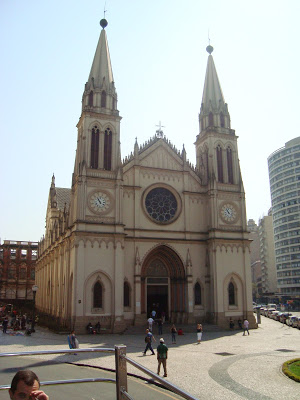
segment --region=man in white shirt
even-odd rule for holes
[[[151,317],[149,317],[148,322],[148,327],[151,332],[152,332],[152,330],[154,319]]]
[[[247,319],[245,319],[244,322],[244,333],[243,334],[244,336],[247,330],[248,334],[249,336],[249,328],[248,330],[249,326],[249,323]]]

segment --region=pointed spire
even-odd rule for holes
[[[83,96],[83,110],[91,110],[95,112],[101,112],[104,108],[117,113],[117,95],[114,82],[112,69],[109,50],[105,28],[108,24],[105,18],[99,22],[102,28],[93,61],[88,80],[85,86],[85,90]]]
[[[105,29],[103,29],[107,26],[107,22],[104,18],[100,22],[102,29],[96,50],[88,81],[89,82],[93,81],[94,87],[101,87],[104,79],[106,84],[111,84],[114,82],[109,51],[106,33]]]
[[[199,117],[200,127],[200,132],[204,130],[208,127],[230,128],[230,116],[228,110],[227,104],[225,102],[221,87],[215,66],[213,58],[211,54],[213,52],[213,48],[210,44],[206,49],[209,54],[207,65],[203,94],[201,108]]]

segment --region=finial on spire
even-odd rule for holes
[[[101,18],[100,25],[104,30],[105,28],[108,24],[108,23],[105,17],[105,13],[107,12],[106,7],[106,3],[105,1],[104,10],[104,17],[102,20]]]
[[[213,53],[214,48],[210,45],[210,41],[209,30],[208,31],[208,37],[209,45],[206,47],[206,51],[211,55],[212,51]]]
[[[212,51],[213,53],[214,48],[209,44],[206,48],[206,50],[211,56]]]

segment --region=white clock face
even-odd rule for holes
[[[89,200],[89,204],[93,211],[100,213],[107,211],[110,207],[111,201],[110,202],[110,198],[106,193],[100,192],[95,192],[90,196]]]
[[[235,208],[232,204],[228,203],[229,204],[224,204],[221,208],[221,218],[226,222],[233,222],[236,220],[237,216],[237,212]]]

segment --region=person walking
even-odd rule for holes
[[[229,322],[230,330],[234,330],[234,322],[232,318],[231,317]]]
[[[157,372],[158,376],[160,374],[160,370],[161,364],[163,365],[164,373],[163,377],[167,377],[167,366],[166,366],[168,355],[168,348],[164,343],[164,339],[162,338],[160,338],[160,343],[157,348],[157,352],[158,368]]]
[[[176,344],[176,336],[177,330],[175,324],[172,324],[170,331],[171,331],[172,340],[172,344]]]
[[[7,332],[8,322],[8,318],[9,317],[5,316],[3,321],[2,324],[3,333],[6,333]]]
[[[158,335],[162,335],[162,333],[163,323],[162,318],[157,319],[156,321],[158,325]]]
[[[149,329],[146,329],[146,338],[145,336],[146,347],[143,353],[145,356],[148,349],[152,352],[152,355],[155,355],[155,353],[152,347],[152,338],[155,342],[156,340],[154,336],[150,331]]]
[[[243,335],[244,337],[247,330],[249,336],[250,333],[249,332],[249,323],[247,319],[245,319],[244,322],[243,327],[244,325],[244,331]]]
[[[153,325],[154,319],[150,316],[147,321],[148,321],[148,329],[152,332],[153,329]]]
[[[203,331],[202,324],[197,324],[197,344],[200,344],[201,343],[202,335]]]

